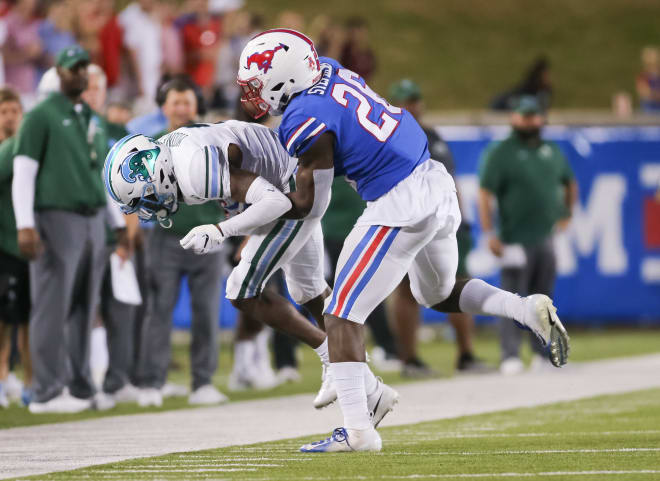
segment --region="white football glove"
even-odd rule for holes
[[[222,244],[226,237],[222,235],[220,229],[213,224],[204,225],[198,226],[190,230],[186,236],[182,239],[180,241],[181,246],[186,250],[191,249],[197,254],[205,254],[218,251],[220,250]]]

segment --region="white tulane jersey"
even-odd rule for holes
[[[216,124],[198,124],[180,128],[160,138],[157,142],[167,145],[171,150],[175,175],[186,204],[199,204],[211,199],[231,199],[231,189],[229,178],[228,147],[234,143],[242,152],[241,169],[255,173],[264,178],[280,190],[288,193],[288,183],[297,165],[297,159],[291,157],[280,144],[276,133],[263,125],[233,120]]]

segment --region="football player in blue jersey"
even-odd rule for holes
[[[367,400],[380,384],[365,362],[363,323],[374,307],[384,300],[408,273],[413,295],[420,304],[444,312],[463,312],[507,317],[534,332],[548,348],[550,360],[557,368],[567,362],[568,338],[550,298],[541,294],[523,298],[492,286],[478,279],[455,280],[458,259],[456,233],[461,220],[454,182],[441,163],[431,160],[424,132],[408,111],[391,105],[369,88],[361,77],[330,58],[318,58],[312,41],[299,32],[286,29],[272,29],[257,35],[246,46],[241,55],[237,81],[241,87],[243,107],[256,118],[269,113],[282,116],[278,137],[290,155],[299,158],[295,192],[289,195],[293,207],[284,217],[295,218],[320,217],[327,207],[333,176],[344,176],[368,204],[345,242],[338,263],[332,296],[326,299],[325,326],[328,336],[331,375],[344,418],[344,427],[335,429],[330,438],[301,447],[302,452],[378,451],[383,445],[371,419],[377,410],[391,410],[398,395],[392,390],[382,390],[382,397],[371,412]]]

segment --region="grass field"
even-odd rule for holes
[[[657,19],[660,15],[660,4],[655,0],[497,0],[362,0],[337,0],[330,2],[301,2],[297,0],[246,0],[248,9],[262,13],[267,27],[277,26],[278,15],[285,9],[301,12],[308,23],[321,14],[343,20],[350,16],[361,15],[369,22],[372,46],[377,54],[378,68],[370,84],[377,93],[387,95],[390,84],[403,76],[419,81],[430,109],[486,108],[494,95],[516,84],[536,56],[546,54],[551,61],[555,95],[555,108],[610,108],[612,93],[622,90],[634,94],[634,80],[640,69],[640,49],[647,44],[660,44]]]
[[[598,331],[570,330],[572,341],[571,361],[576,362],[658,352],[657,332],[642,330],[621,330],[613,329]],[[320,384],[320,366],[317,356],[308,348],[301,348],[300,371],[302,375],[302,382],[294,384],[287,384],[268,391],[249,391],[234,393],[227,393],[226,386],[231,365],[230,346],[221,346],[219,368],[214,379],[215,384],[235,401],[315,392]],[[123,404],[106,412],[90,411],[77,414],[54,414],[32,415],[24,408],[14,405],[7,409],[0,410],[0,429],[49,423],[78,420],[117,415],[163,411],[190,407],[186,398],[171,398],[165,400],[162,408],[141,408],[134,404]],[[421,355],[431,366],[445,376],[453,376],[455,352],[453,343],[437,339],[433,341],[421,344]],[[190,381],[189,360],[186,343],[176,342],[174,346],[173,357],[179,368],[170,372],[170,381],[186,384]],[[477,354],[494,365],[498,363],[499,349],[496,335],[488,330],[482,330],[475,343]],[[379,373],[390,385],[409,381],[396,373]],[[523,351],[525,360],[529,360],[529,351]]]
[[[206,480],[210,479],[263,480],[300,480],[461,479],[502,479],[513,480],[540,479],[594,481],[605,480],[660,480],[660,388],[621,395],[605,396],[578,401],[419,424],[380,429],[385,446],[382,452],[323,455],[302,455],[296,451],[308,438],[239,447],[175,454],[21,479],[66,480],[100,479],[117,480]]]

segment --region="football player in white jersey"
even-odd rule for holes
[[[295,189],[295,174],[297,160],[289,155],[279,142],[275,131],[257,124],[231,120],[217,124],[196,124],[180,128],[155,141],[143,135],[130,135],[120,140],[107,155],[104,168],[105,185],[110,195],[126,213],[136,212],[144,221],[156,220],[166,227],[177,218],[170,218],[176,212],[178,203],[197,204],[212,200],[221,201],[234,215],[216,225],[204,225],[193,228],[181,241],[182,247],[201,254],[218,250],[225,239],[231,236],[250,235],[241,255],[241,260],[228,278],[226,294],[235,307],[275,328],[290,334],[314,348],[326,367],[329,362],[326,333],[306,320],[284,297],[262,289],[271,275],[281,268],[284,272],[291,297],[310,311],[323,329],[323,302],[331,292],[323,276],[323,242],[320,218],[329,201],[329,196],[303,219],[289,220],[279,218],[291,209],[292,205],[286,194]],[[380,381],[379,388],[370,399],[373,425],[377,425],[394,404],[398,395]],[[324,383],[314,404],[318,409],[336,401],[336,391],[329,381]]]

